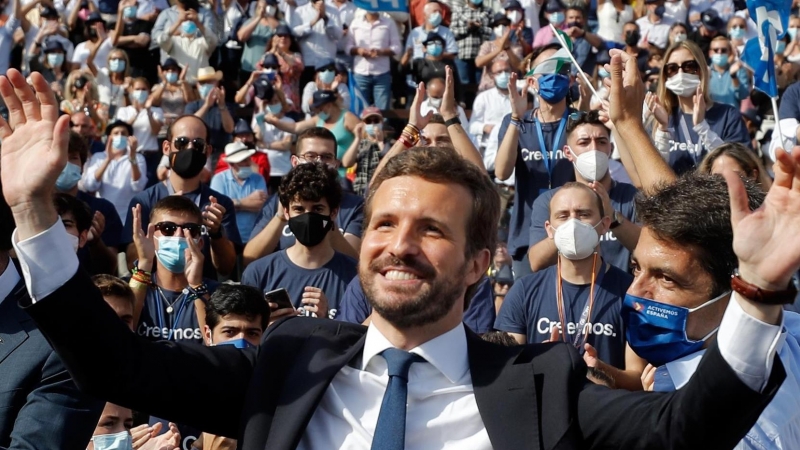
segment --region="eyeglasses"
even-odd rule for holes
[[[193,238],[198,238],[202,234],[207,234],[205,226],[192,223],[187,223],[179,225],[169,221],[166,221],[158,223],[154,226],[156,230],[161,231],[162,234],[169,237],[174,236],[178,228],[188,230]]]
[[[334,155],[328,153],[322,154],[311,152],[307,152],[302,155],[298,155],[298,157],[307,161],[314,162],[318,162],[320,161],[325,163],[329,163],[335,161],[336,159]]]
[[[369,117],[365,119],[362,121],[366,124],[378,124],[382,122],[382,120],[378,117]]]
[[[665,75],[668,78],[678,73],[679,70],[681,70],[685,73],[695,75],[699,73],[700,67],[697,61],[693,60],[689,60],[684,62],[679,65],[676,63],[669,63],[663,66]]]
[[[182,136],[174,139],[173,144],[177,151],[181,151],[188,148],[189,144],[192,143],[192,149],[199,152],[204,152],[206,147],[206,141],[201,138],[197,138],[191,139],[187,137]]]
[[[728,54],[729,50],[728,48],[711,48],[711,52],[718,54]]]

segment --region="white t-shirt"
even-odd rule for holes
[[[138,142],[138,152],[160,151],[158,144],[157,134],[153,133],[146,109],[141,109],[138,114],[134,106],[126,106],[117,110],[116,115],[116,119],[128,122],[135,116],[137,117],[132,126],[134,131],[134,135]],[[165,123],[162,109],[158,107],[151,107],[152,117],[161,124]]]
[[[110,79],[109,71],[106,67],[102,69],[98,69],[96,77],[99,99],[100,103],[104,104],[109,106],[109,116],[113,116],[115,114],[116,110],[125,106],[125,100],[126,92],[122,85],[113,85]]]
[[[98,70],[107,68],[108,55],[113,48],[112,42],[110,38],[107,38],[101,45],[95,56],[94,62],[95,66]],[[75,48],[70,62],[80,64],[82,69],[87,69],[87,62],[90,51],[89,47],[90,41],[85,41],[78,44]]]
[[[255,120],[258,114],[254,114],[251,123],[251,127],[255,130],[260,127],[261,138],[256,147],[263,148],[268,157],[270,164],[270,176],[285,176],[291,169],[291,151],[285,151],[266,149],[267,145],[273,142],[280,141],[290,134],[280,130],[268,123],[261,125]],[[294,123],[293,119],[284,116],[279,120],[286,123]]]

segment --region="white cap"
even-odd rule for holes
[[[241,142],[234,142],[226,145],[225,149],[226,161],[230,164],[235,164],[239,163],[252,156],[256,151],[247,147],[247,145]]]

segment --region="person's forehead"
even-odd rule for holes
[[[465,187],[455,183],[430,181],[416,176],[400,176],[384,180],[376,191],[371,200],[372,218],[386,216],[403,216],[410,215],[416,219],[432,219],[450,226],[452,232],[461,227],[462,232],[466,232],[466,223],[459,224],[459,220],[468,220],[468,209],[463,206],[472,204],[472,195]]]
[[[89,117],[84,113],[77,113],[72,115],[71,120],[75,125],[82,124],[89,124],[90,122]]]
[[[607,129],[604,125],[587,123],[577,126],[570,135],[571,138],[575,140],[585,139],[608,138],[609,134]]]
[[[447,131],[447,127],[443,124],[435,123],[429,123],[422,131],[423,135],[427,138],[431,139],[435,138],[439,138],[445,136],[449,136]]]
[[[725,39],[717,39],[713,41],[710,43],[711,48],[728,48],[729,44],[729,42]]]
[[[327,199],[323,197],[319,199],[315,200],[303,200],[297,195],[289,201],[290,206],[299,206],[303,207],[312,206],[322,205],[323,206],[328,207],[328,203]]]
[[[625,31],[634,30],[638,30],[638,25],[631,23],[627,23],[623,26],[623,30]]]
[[[572,9],[571,9],[566,12],[566,16],[571,17],[577,17],[575,16],[582,18],[583,16],[582,12],[578,10]]]
[[[172,132],[173,138],[179,137],[198,138],[206,138],[206,130],[201,120],[192,116],[191,117],[187,116],[179,119],[172,126]]]
[[[441,6],[437,3],[433,3],[433,2],[425,5],[424,10],[426,13],[430,13],[434,12],[441,11]]]
[[[686,61],[690,61],[695,59],[691,53],[687,49],[683,48],[679,48],[672,53],[669,58],[668,63],[681,63]]]
[[[259,314],[251,318],[241,314],[230,313],[221,317],[217,328],[229,327],[242,328],[242,329],[249,328],[261,328],[261,315]]]
[[[172,222],[179,225],[187,223],[196,223],[197,218],[192,216],[187,213],[181,213],[173,211],[157,210],[153,217],[153,223],[164,222]]]
[[[498,59],[493,62],[491,67],[493,71],[498,71],[506,69],[510,69],[510,65],[507,59]]]
[[[589,210],[600,212],[598,211],[596,197],[586,189],[576,188],[562,188],[551,198],[550,209],[553,213],[560,211]]]
[[[311,138],[306,138],[302,140],[298,149],[298,154],[301,155],[311,152],[319,154],[335,154],[336,144],[328,139],[313,137]]]

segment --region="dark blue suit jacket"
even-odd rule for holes
[[[104,403],[79,391],[66,370],[61,360],[52,349],[31,318],[18,305],[19,300],[28,298],[25,282],[21,280],[6,299],[0,299],[0,447],[16,450],[84,450],[98,422]],[[6,270],[16,270],[12,262]],[[75,322],[71,326],[90,326]]]

